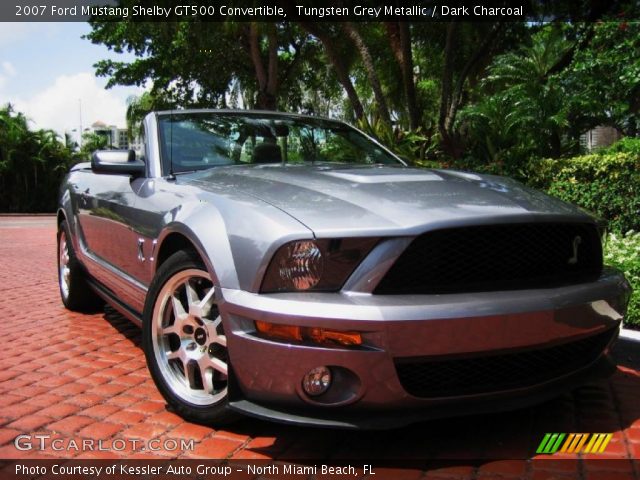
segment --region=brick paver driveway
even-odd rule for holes
[[[387,478],[600,478],[638,478],[640,449],[640,377],[626,350],[620,356],[623,365],[611,380],[590,385],[538,407],[515,412],[429,422],[394,431],[364,433],[289,427],[248,419],[222,430],[188,423],[169,411],[149,378],[140,346],[140,330],[109,309],[93,316],[68,313],[60,303],[56,280],[55,225],[54,217],[0,217],[0,336],[3,341],[0,350],[0,458],[44,458],[67,457],[90,458],[171,458],[308,459],[329,462],[333,459],[395,459],[396,471],[383,470],[375,479]],[[613,438],[605,453],[594,462],[581,455],[554,455],[550,461],[532,460],[536,448],[545,432],[613,432]],[[59,438],[62,446],[71,441],[102,440],[102,451],[54,450],[51,440]],[[19,451],[12,445],[16,435],[49,434],[44,450],[34,441],[35,450]],[[154,451],[131,447],[133,439],[156,440]],[[175,443],[167,440],[194,439],[193,450],[172,450]]]

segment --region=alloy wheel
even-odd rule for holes
[[[64,299],[67,299],[69,295],[70,285],[70,278],[71,272],[69,264],[70,260],[69,248],[65,231],[61,230],[59,238],[59,282],[61,293]]]
[[[213,405],[225,399],[227,395],[228,358],[227,353],[227,342],[215,298],[215,289],[208,273],[197,269],[188,269],[176,273],[165,283],[157,297],[154,307],[151,332],[155,360],[165,381],[174,394],[186,402],[200,406]]]

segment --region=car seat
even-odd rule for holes
[[[280,146],[274,143],[264,142],[259,144],[254,147],[252,158],[253,163],[259,164],[270,163],[278,163],[282,162],[282,154]]]

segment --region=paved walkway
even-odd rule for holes
[[[140,346],[140,330],[111,310],[91,316],[67,312],[60,303],[56,280],[55,221],[53,217],[0,217],[0,336],[4,340],[0,353],[0,458],[176,458],[299,459],[328,463],[333,459],[394,459],[397,469],[378,472],[375,479],[465,478],[606,479],[640,478],[640,445],[640,373],[637,368],[639,344],[621,343],[618,352],[622,365],[611,380],[590,385],[541,406],[515,412],[435,421],[387,432],[351,432],[290,427],[248,419],[223,430],[189,423],[167,411],[147,372]],[[554,455],[547,461],[531,458],[545,432],[610,432],[614,434],[606,452],[593,462],[583,455]],[[21,451],[13,447],[14,437],[31,434],[33,449]],[[87,441],[107,450],[56,450],[54,446],[70,446]],[[180,439],[193,440],[193,448],[180,449]],[[45,435],[43,450],[33,434]],[[140,444],[145,443],[148,448],[141,451]]]

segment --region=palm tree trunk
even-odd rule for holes
[[[414,131],[420,126],[420,121],[421,113],[417,102],[415,86],[413,75],[413,63],[410,26],[408,22],[399,22],[400,43],[403,61],[401,65],[404,87],[409,117],[410,127]]]
[[[375,97],[380,117],[383,122],[390,126],[391,124],[390,116],[386,101],[373,63],[373,59],[367,44],[355,27],[351,22],[344,22],[343,27],[353,42],[359,52],[372,89]]]
[[[503,22],[497,22],[465,65],[458,79],[450,102],[449,111],[447,116],[448,120],[447,128],[450,130],[453,126],[460,106],[462,102],[462,96],[464,85],[472,69],[481,59],[487,55],[494,43],[496,38],[503,26]]]
[[[446,39],[444,53],[444,65],[441,84],[441,96],[439,118],[438,126],[444,148],[451,154],[451,133],[449,127],[451,124],[449,116],[452,93],[454,49],[455,38],[459,24],[453,20],[447,25]]]
[[[315,23],[309,22],[300,22],[300,25],[307,31],[318,39],[322,44],[326,54],[333,67],[339,82],[345,91],[353,109],[356,120],[362,120],[365,116],[363,106],[349,76],[347,69],[343,62],[331,37],[320,29]]]
[[[270,89],[277,89],[277,80],[270,76],[270,72],[274,72],[277,77],[277,38],[274,42],[271,34],[269,40],[269,57],[268,72],[265,68],[260,47],[260,36],[257,22],[251,22],[249,29],[249,45],[250,55],[254,68],[258,89],[258,93],[256,101],[257,107],[262,109],[275,110],[275,95],[270,93]]]
[[[410,26],[409,22],[385,22],[385,26],[390,46],[401,72],[408,116],[410,129],[415,130],[420,126],[421,114],[419,106],[417,102],[413,71],[413,64],[411,40]]]
[[[276,101],[279,83],[278,80],[278,56],[277,52],[278,46],[278,41],[275,23],[271,23],[267,25],[268,30],[267,34],[268,44],[268,63],[266,92],[272,100],[274,110],[276,107]]]

